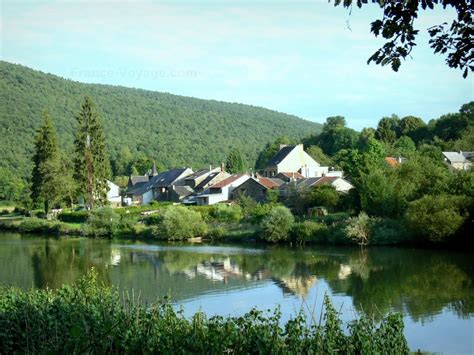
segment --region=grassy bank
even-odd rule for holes
[[[350,323],[345,335],[339,315],[326,296],[324,303],[325,309],[314,317],[319,321],[307,322],[303,314],[299,314],[285,324],[281,325],[279,312],[265,313],[253,310],[241,317],[208,317],[200,312],[186,319],[181,312],[176,312],[168,303],[158,303],[145,307],[130,300],[122,302],[117,292],[97,284],[96,275],[93,271],[73,285],[66,285],[57,290],[39,290],[23,291],[12,288],[0,288],[0,353],[142,353],[264,353],[269,354],[298,353],[390,353],[403,354],[409,352],[403,333],[403,322],[400,314],[390,314],[377,324],[370,319],[363,317]]]

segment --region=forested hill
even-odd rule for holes
[[[242,104],[221,102],[116,86],[80,83],[11,63],[0,61],[0,167],[6,167],[16,175],[25,177],[30,174],[34,135],[41,119],[41,112],[46,108],[53,119],[62,148],[70,152],[76,127],[75,116],[86,94],[93,99],[101,115],[105,130],[109,155],[116,160],[124,146],[128,146],[133,155],[143,152],[164,167],[181,166],[199,167],[224,161],[231,148],[239,147],[251,167],[254,163],[258,154],[265,144],[282,135],[297,139],[319,132],[322,126],[293,116],[262,108]]]

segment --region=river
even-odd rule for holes
[[[400,312],[404,315],[406,337],[411,350],[460,354],[474,353],[474,253],[404,248],[374,248],[316,247],[294,248],[242,245],[149,244],[141,242],[111,241],[76,238],[50,238],[1,232],[0,237],[0,284],[14,285],[25,289],[50,287],[55,288],[74,281],[93,267],[97,270],[101,281],[118,287],[121,294],[127,293],[145,303],[168,297],[189,316],[201,309],[209,315],[242,315],[254,307],[264,310],[280,307],[283,320],[287,320],[301,309],[318,322],[324,293],[330,295],[336,308],[341,310],[343,320],[347,323],[363,311],[378,318],[390,311]]]

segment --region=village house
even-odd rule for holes
[[[108,188],[107,195],[107,200],[110,206],[113,207],[120,207],[122,203],[122,198],[120,194],[120,187],[114,183],[108,180],[107,181]]]
[[[329,167],[322,166],[312,158],[309,154],[304,151],[303,144],[300,144],[292,146],[286,145],[281,145],[279,150],[270,160],[262,173],[263,176],[272,178],[277,176],[280,173],[292,173],[292,172],[301,174],[304,178],[315,177],[320,177],[326,175],[329,171]]]
[[[329,185],[333,187],[337,192],[343,193],[347,193],[353,188],[354,188],[352,184],[343,178],[336,176],[322,176],[324,177],[309,178],[297,180],[293,182],[285,184],[280,187],[280,196],[284,197],[290,195],[294,190],[298,191],[324,185]]]
[[[183,197],[176,197],[175,188],[177,186],[184,186],[184,178],[194,172],[189,168],[175,168],[161,173],[157,173],[155,168],[145,182],[143,176],[138,179],[130,178],[129,182],[129,186],[131,185],[125,194],[127,198],[127,204],[136,205],[145,205],[155,200],[162,201],[169,201],[176,198],[179,200]],[[180,190],[179,196],[180,196],[183,191]]]
[[[243,183],[250,178],[248,175],[240,174],[234,174],[223,180],[212,185],[208,188],[202,193],[196,196],[196,201],[197,205],[212,205],[221,202],[230,200],[232,191]]]
[[[267,200],[267,196],[268,190],[274,189],[278,188],[285,183],[283,180],[276,178],[256,177],[252,177],[235,188],[232,192],[232,198],[235,199],[240,195],[245,195],[253,199],[258,202],[264,202]]]
[[[442,152],[444,158],[444,162],[448,165],[450,169],[457,170],[462,170],[467,171],[471,169],[472,164],[472,160],[474,156],[474,152],[466,152],[460,151],[458,152]]]

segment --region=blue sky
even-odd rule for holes
[[[427,120],[458,110],[461,105],[473,99],[473,79],[462,79],[461,72],[447,67],[443,57],[432,53],[425,30],[432,25],[452,19],[453,11],[440,9],[422,13],[415,25],[422,31],[411,59],[406,60],[397,74],[389,68],[366,64],[367,59],[383,42],[370,34],[370,22],[380,16],[381,10],[374,5],[352,11],[321,1],[178,1],[15,1],[1,0],[1,59],[82,82],[101,83],[134,87],[196,97],[256,105],[292,114],[318,122],[324,122],[327,116],[344,114],[350,127],[358,129],[368,126],[375,126],[380,118],[394,113],[400,116],[412,114]]]

